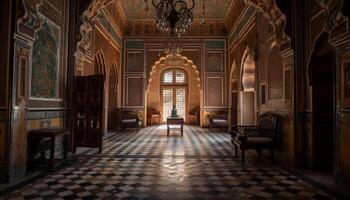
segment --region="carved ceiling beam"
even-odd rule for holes
[[[283,42],[287,41],[289,37],[285,34],[286,21],[286,17],[278,7],[278,6],[275,1],[276,0],[244,0],[244,2],[253,6],[261,11],[270,21],[273,27],[274,27],[276,38],[277,43],[282,44]]]

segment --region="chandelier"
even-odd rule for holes
[[[182,49],[180,43],[174,38],[169,38],[166,44],[164,49],[164,53],[172,64],[175,65],[176,65],[177,61],[177,57],[181,54]]]
[[[170,33],[179,37],[182,35],[180,34],[187,32],[193,22],[193,13],[192,11],[195,5],[195,0],[152,0],[152,3],[155,8],[156,14],[156,26],[159,31],[167,33],[171,32]],[[145,0],[145,4],[149,1]]]

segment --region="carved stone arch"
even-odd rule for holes
[[[87,51],[92,48],[91,47],[91,43],[92,43],[89,37],[89,35],[92,31],[92,23],[94,19],[99,13],[102,8],[104,8],[113,3],[117,3],[116,0],[93,0],[88,8],[83,12],[82,17],[82,23],[80,26],[79,30],[81,38],[80,39],[77,44],[77,49],[84,50],[82,51]]]
[[[237,74],[237,65],[235,60],[234,60],[231,67],[230,78],[231,83],[232,81],[233,80],[238,78],[236,72]]]
[[[95,55],[94,60],[94,74],[106,75],[106,66],[105,57],[102,51],[103,50],[99,50]]]
[[[256,65],[254,59],[254,54],[252,50],[249,46],[246,46],[246,50],[245,50],[241,61],[240,74],[239,78],[240,82],[239,83],[240,87],[239,87],[241,91],[252,90],[256,89],[255,88],[255,75]]]
[[[119,73],[117,61],[114,60],[112,63],[110,71],[110,74],[112,74],[112,71],[115,75],[114,90],[117,91],[118,91],[119,85]]]
[[[232,97],[232,92],[233,90],[237,91],[239,90],[238,83],[239,78],[237,72],[238,74],[238,70],[237,65],[235,59],[232,64],[231,69],[229,83],[229,99],[231,103]]]
[[[313,73],[312,72],[314,67],[316,67],[314,63],[316,57],[323,53],[324,54],[326,54],[328,52],[333,51],[333,46],[330,44],[329,39],[330,41],[330,36],[328,32],[326,31],[322,31],[316,38],[313,44],[313,48],[311,52],[308,63],[308,69],[307,69],[309,85],[312,86]]]
[[[149,75],[147,91],[148,91],[152,81],[153,81],[152,76],[155,73],[159,70],[165,68],[166,61],[167,62],[169,62],[170,57],[168,56],[164,57],[162,57],[157,61],[155,63],[152,67]],[[184,56],[178,55],[177,56],[177,60],[184,63],[187,67],[192,67],[197,75],[196,81],[197,79],[197,86],[200,90],[200,75],[199,70],[198,70],[196,65],[194,65],[193,61]],[[182,67],[184,69],[188,72],[188,70],[187,69]],[[180,66],[179,68],[181,68]]]
[[[349,20],[349,18],[342,13],[342,9],[344,2],[344,0],[316,0],[320,6],[324,11],[327,17],[327,20],[322,31],[319,33],[313,42],[311,51],[310,52],[308,59],[308,72],[309,84],[312,85],[311,80],[311,67],[312,56],[317,49],[316,44],[326,33],[328,36],[327,42],[333,47],[334,47],[339,43],[333,39],[332,36],[332,31],[338,27],[336,26],[343,25],[344,27],[343,32],[342,34],[338,33],[337,35],[341,35],[344,37],[349,37],[350,33]],[[341,43],[343,39],[344,38],[340,37],[335,40],[339,40]]]
[[[275,33],[275,39],[277,43],[282,44],[287,41],[291,39],[286,35],[285,30],[287,24],[287,20],[285,14],[284,15],[274,0],[244,0],[244,2],[253,6],[258,9],[268,18],[272,25],[274,29]]]
[[[348,18],[343,15],[341,11],[344,3],[344,0],[316,0],[321,7],[322,8],[323,8],[327,16],[327,20],[325,28],[326,28],[326,31],[330,32],[338,25],[342,23],[343,22],[348,20]]]

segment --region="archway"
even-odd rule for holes
[[[188,118],[189,113],[195,110],[199,119],[201,117],[200,113],[201,103],[202,94],[200,86],[200,77],[196,65],[194,65],[192,60],[178,54],[176,57],[176,64],[173,59],[168,56],[162,57],[157,61],[155,62],[149,75],[148,86],[146,92],[146,97],[147,107],[146,112],[152,110],[158,112],[163,112],[161,93],[161,88],[162,82],[161,77],[163,72],[167,70],[174,69],[185,72],[188,78],[187,85],[189,95],[187,99],[186,110],[186,114],[185,119],[189,119]],[[150,121],[148,118],[148,124]],[[188,122],[188,120],[185,121]]]
[[[99,51],[95,54],[94,61],[94,74],[98,75],[102,75],[106,76],[106,68],[105,57],[102,51],[101,50]]]
[[[104,93],[103,112],[102,114],[103,118],[102,125],[103,133],[106,133],[108,128],[107,124],[108,120],[108,106],[107,108],[108,102],[108,91],[108,84],[106,81],[107,76],[106,71],[106,64],[105,57],[101,49],[100,51],[97,51],[94,57],[94,74],[97,75],[103,75],[104,79]]]
[[[117,121],[118,117],[118,109],[117,111],[118,103],[118,84],[119,82],[118,77],[117,63],[114,61],[111,67],[109,75],[109,80],[108,109],[108,130],[109,132],[116,131],[118,127]]]
[[[229,95],[230,119],[231,124],[236,125],[237,125],[238,119],[237,120],[238,114],[238,108],[237,110],[238,102],[238,86],[237,69],[236,62],[234,61],[231,68],[230,79],[229,91]]]
[[[256,112],[255,113],[256,108],[255,99],[256,98],[255,91],[256,93],[255,86],[255,68],[256,68],[251,51],[249,47],[247,47],[242,60],[241,75],[241,81],[240,104],[240,124],[245,125],[251,125],[255,124]]]
[[[334,154],[335,150],[334,146],[335,128],[336,98],[335,85],[335,60],[333,47],[328,43],[329,33],[323,32],[318,38],[315,43],[314,50],[311,56],[309,67],[309,78],[312,91],[312,132],[311,141],[312,161],[312,168],[316,170],[324,171],[333,175],[334,165],[333,167],[334,159]]]

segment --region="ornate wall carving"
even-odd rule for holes
[[[326,27],[328,31],[332,31],[336,26],[345,21],[347,21],[347,19],[341,12],[342,7],[343,3],[343,0],[316,0],[323,9],[325,10],[327,17]]]
[[[143,97],[144,95],[143,78],[142,76],[135,76],[129,75],[131,76],[126,76],[126,106],[136,107],[139,106],[143,106],[144,99]]]
[[[244,0],[245,2],[254,6],[262,11],[272,24],[274,28],[276,37],[276,41],[280,44],[284,43],[288,38],[289,37],[285,34],[286,20],[287,20],[285,16],[281,11],[276,4],[275,0]]]
[[[25,34],[30,37],[34,38],[35,32],[36,31],[40,28],[41,24],[41,22],[38,15],[38,10],[41,5],[42,5],[43,1],[41,0],[20,0],[18,14],[19,17],[17,23],[17,31],[21,33]]]
[[[223,51],[207,51],[206,54],[206,72],[224,72],[224,66]]]
[[[127,61],[126,68],[126,72],[141,72],[141,74],[144,70],[144,55],[143,51],[126,51],[126,63]]]
[[[278,45],[274,45],[271,49],[269,53],[268,60],[268,98],[269,100],[282,99],[283,97],[283,63],[282,58],[280,55],[280,49]]]
[[[225,87],[224,84],[224,77],[206,77],[206,87],[205,94],[206,98],[205,102],[205,106],[210,107],[223,107],[224,105],[224,97],[225,99],[224,92]]]
[[[54,23],[43,22],[40,29],[36,32],[35,39],[33,46],[32,67],[31,76],[31,97],[36,98],[57,98],[58,94],[58,75],[59,69],[60,43],[60,30],[58,26],[53,24]]]
[[[88,53],[92,51],[92,42],[91,35],[93,28],[92,22],[102,9],[107,7],[109,11],[110,10],[114,10],[115,9],[111,9],[111,7],[117,6],[116,1],[114,0],[93,0],[89,7],[86,9],[82,15],[82,23],[79,29],[80,35],[81,33],[81,38],[78,42],[77,45],[78,49],[84,52]],[[111,17],[116,20],[114,23],[117,27],[118,26],[120,19],[122,16],[120,15],[115,11],[112,13],[110,13]]]

